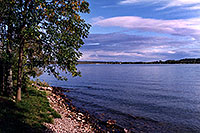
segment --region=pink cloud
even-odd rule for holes
[[[114,17],[106,19],[101,19],[93,23],[93,25],[105,27],[118,27],[136,30],[144,31],[161,33],[174,35],[185,36],[190,36],[194,38],[199,38],[200,36],[200,18],[186,19],[168,20],[155,19],[147,18],[143,18],[135,16],[125,16],[121,17]]]

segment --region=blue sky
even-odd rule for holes
[[[83,54],[80,60],[89,61],[145,61],[166,60],[171,59],[194,58],[200,58],[200,0],[89,0],[91,12],[89,15],[83,15],[83,17],[88,23],[92,24],[92,29],[91,27],[89,38],[85,40],[85,45],[80,49]]]

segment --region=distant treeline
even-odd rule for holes
[[[80,61],[77,63],[82,64],[200,64],[200,58],[185,58],[187,59],[175,60],[168,60],[164,61],[160,60],[161,61],[146,62],[123,62],[115,61],[111,62],[103,61]]]

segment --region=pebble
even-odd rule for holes
[[[63,104],[64,100],[61,100],[61,98],[53,93],[52,93],[47,97],[49,101],[51,107],[58,112],[61,116],[61,118],[55,118],[53,124],[49,123],[44,123],[44,124],[47,128],[45,132],[48,133],[53,133],[51,132],[58,133],[94,133],[93,129],[92,131],[92,126],[88,125],[84,119],[83,121],[81,117],[83,117],[85,116],[81,113],[76,113],[68,109],[70,108],[65,104],[64,103]]]

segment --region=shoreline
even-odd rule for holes
[[[61,115],[61,118],[57,118],[53,120],[55,122],[51,123],[46,123],[44,124],[47,128],[45,132],[47,133],[52,132],[57,132],[55,133],[64,132],[72,132],[70,133],[79,132],[85,132],[89,133],[93,132],[90,125],[89,125],[83,121],[83,120],[79,118],[82,117],[82,114],[79,113],[78,115],[69,109],[69,105],[68,107],[65,103],[68,99],[64,99],[58,95],[55,94],[51,92],[51,93],[48,94],[47,98],[49,101],[51,109],[52,108],[58,113]],[[75,119],[78,118],[80,119]]]
[[[134,120],[134,125],[130,129],[119,126],[117,124],[115,120],[109,120],[103,121],[98,118],[92,114],[91,114],[86,110],[77,107],[72,104],[72,100],[69,98],[67,94],[63,94],[69,92],[69,89],[58,87],[53,86],[51,87],[42,87],[46,89],[41,89],[45,91],[50,95],[47,97],[50,103],[52,108],[56,110],[62,117],[61,119],[57,118],[55,119],[55,123],[53,124],[45,124],[45,126],[51,130],[48,131],[61,132],[59,131],[70,132],[101,132],[120,132],[128,133],[132,132],[136,133],[145,132],[172,132],[170,133],[177,132],[185,132],[196,131],[193,129],[184,129],[183,126],[166,123],[164,123],[152,120],[152,119],[135,116],[130,116],[130,118]],[[67,120],[69,124],[71,120],[73,125],[77,125],[75,126],[70,126],[69,130],[71,131],[66,130],[66,126],[64,124]],[[52,88],[51,89],[47,89],[48,88]]]
[[[44,91],[48,94],[47,96],[47,100],[48,98],[51,108],[52,108],[61,115],[61,118],[58,118],[54,119],[54,123],[53,124],[47,123],[43,124],[47,127],[46,133],[53,132],[59,133],[60,132],[71,132],[69,133],[78,132],[85,132],[89,133],[94,132],[123,132],[127,133],[132,132],[115,124],[117,122],[114,120],[102,121],[89,113],[88,111],[84,111],[83,109],[78,108],[73,105],[71,100],[69,99],[67,95],[63,94],[65,92],[69,92],[69,90],[59,87],[51,86],[53,87],[47,87],[35,86],[38,88],[42,91]]]

